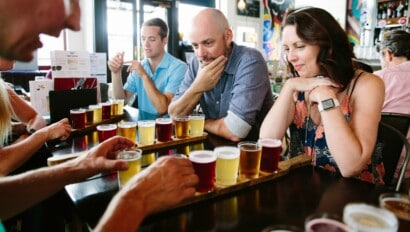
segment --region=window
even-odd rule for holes
[[[58,38],[55,37],[42,34],[40,35],[40,39],[43,45],[43,47],[37,50],[37,58],[38,66],[49,66],[51,65],[50,56],[50,51],[57,50],[65,50],[65,39],[66,35],[65,30],[63,30]]]

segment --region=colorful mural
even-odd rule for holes
[[[347,20],[346,29],[348,36],[350,42],[355,45],[360,43],[360,18],[362,15],[362,9],[365,9],[366,0],[348,0],[347,3]]]
[[[280,39],[281,23],[286,13],[287,9],[294,8],[294,0],[263,0],[264,9],[263,22],[263,48],[265,53],[269,60],[280,60]]]

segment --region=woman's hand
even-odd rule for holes
[[[330,78],[319,76],[321,77],[301,78],[303,77],[292,78],[287,81],[287,83],[289,82],[293,91],[306,92],[311,91],[316,88],[320,86],[325,86],[338,88],[339,86],[335,83],[330,80]]]

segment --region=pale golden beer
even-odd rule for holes
[[[118,123],[118,130],[117,134],[121,136],[123,136],[131,140],[131,141],[136,142],[137,125],[136,122],[128,121],[122,121]]]
[[[258,178],[259,174],[260,165],[261,159],[262,147],[259,143],[255,142],[244,141],[239,143],[238,146],[240,150],[240,160],[239,173],[242,178],[251,179]]]
[[[102,109],[101,105],[90,105],[89,107],[91,110],[92,108],[94,112],[93,113],[93,123],[98,123],[102,121]]]
[[[228,146],[223,146],[221,147],[215,147],[214,151],[217,157],[216,164],[216,181],[217,185],[227,186],[231,185],[236,184],[238,175],[239,161],[239,155],[240,155],[238,147]]]
[[[195,114],[197,115],[193,115],[189,116],[190,131],[190,135],[193,136],[202,136],[204,131],[204,127],[205,117],[203,114]]]
[[[143,154],[141,160],[141,165],[142,167],[146,167],[152,164],[156,159],[156,153],[154,152],[151,153]]]
[[[133,176],[141,171],[141,160],[142,150],[138,149],[135,150],[123,151],[118,154],[117,159],[119,159],[124,160],[128,162],[129,166],[128,170],[120,171],[118,171],[118,177],[119,187],[122,188]]]
[[[178,138],[184,138],[189,137],[189,117],[187,116],[178,116],[173,118],[175,126],[175,137]]]
[[[153,120],[147,120],[143,121],[138,121],[138,131],[139,143],[142,145],[149,145],[154,144],[155,140],[155,121]]]

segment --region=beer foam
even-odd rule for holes
[[[138,121],[138,127],[150,127],[155,126],[155,121],[153,120],[144,120],[142,121]]]
[[[208,163],[212,162],[216,160],[216,156],[214,152],[210,150],[197,150],[189,153],[189,158],[192,162],[199,163]]]
[[[108,131],[112,130],[117,129],[117,125],[115,124],[101,124],[99,125],[98,125],[96,129],[100,131],[105,131],[109,130]]]
[[[168,124],[172,123],[172,119],[170,118],[158,118],[154,121],[158,124]]]
[[[217,157],[219,157],[223,159],[235,159],[239,157],[240,153],[238,148],[237,147],[229,146],[222,146],[220,147],[216,147],[214,150],[215,153]]]
[[[282,145],[282,144],[281,140],[276,139],[262,138],[264,139],[259,139],[259,143],[260,142],[262,146],[269,147],[278,147]]]

